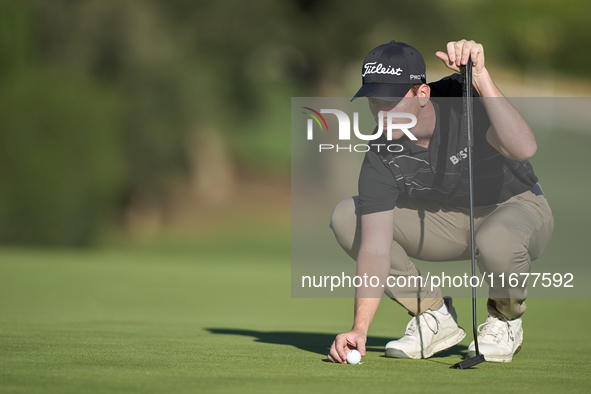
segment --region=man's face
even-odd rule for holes
[[[387,129],[387,114],[390,112],[396,112],[409,113],[417,116],[419,108],[419,103],[418,99],[414,94],[412,89],[407,92],[407,94],[399,100],[395,101],[388,101],[377,98],[369,97],[368,100],[370,109],[377,124],[380,112],[383,112],[383,121],[381,126],[384,133]],[[392,120],[393,123],[404,124],[408,123],[409,119],[405,117],[399,118],[394,117]],[[402,138],[405,134],[400,130],[398,129],[393,131],[392,138],[397,139]]]

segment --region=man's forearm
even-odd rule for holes
[[[474,76],[474,85],[482,99],[492,126],[487,135],[488,142],[492,145],[502,154],[506,157],[520,161],[526,160],[533,156],[537,150],[537,146],[533,132],[523,117],[503,95],[494,83],[487,70],[485,69],[479,74]]]
[[[357,330],[367,334],[369,328],[377,310],[384,291],[382,284],[385,284],[389,274],[390,266],[389,256],[375,254],[361,249],[358,256],[357,271],[357,276],[371,278],[373,275],[379,279],[378,287],[372,287],[368,279],[367,287],[362,286],[356,289],[355,310],[355,314],[353,326],[353,330]]]
[[[355,298],[355,315],[352,330],[356,330],[361,332],[365,335],[367,335],[370,326],[372,322],[379,305],[381,298]]]

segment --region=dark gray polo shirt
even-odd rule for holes
[[[404,196],[409,198],[430,200],[443,206],[469,207],[469,194],[467,148],[465,133],[462,129],[462,103],[461,76],[456,74],[430,84],[432,101],[436,112],[436,124],[430,147],[426,148],[418,146],[407,140],[387,141],[384,135],[374,144],[400,144],[403,148],[402,152],[392,153],[384,149],[372,148],[366,155],[361,168],[359,179],[359,206],[361,215],[394,209],[398,196]],[[491,205],[503,202],[516,195],[531,189],[538,180],[529,161],[521,162],[504,157],[486,141],[486,132],[490,125],[484,106],[476,99],[474,103],[474,145],[473,152],[475,206]]]

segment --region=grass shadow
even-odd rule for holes
[[[208,328],[206,330],[213,334],[240,335],[255,338],[255,342],[294,346],[299,349],[322,355],[328,354],[331,345],[335,338],[336,334],[304,332],[275,331],[269,332],[253,330],[221,328]],[[399,338],[369,336],[366,345],[366,352],[383,352],[385,344],[389,341],[394,340]]]
[[[255,342],[283,345],[293,346],[299,349],[321,355],[327,355],[331,345],[335,338],[335,334],[304,332],[276,331],[267,332],[263,331],[241,329],[219,328],[208,328],[206,330],[213,334],[230,335],[239,335],[254,338]],[[436,359],[452,356],[462,356],[462,360],[466,355],[469,348],[465,345],[459,344],[433,355],[429,360],[441,363],[443,362]],[[369,336],[367,340],[366,347],[366,352],[384,352],[384,347],[387,342],[400,338]]]

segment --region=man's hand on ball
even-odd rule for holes
[[[360,352],[361,356],[365,356],[365,346],[367,338],[366,333],[355,330],[351,330],[351,331],[337,335],[331,346],[330,351],[327,357],[331,361],[337,363],[347,363],[347,353],[354,348]]]

